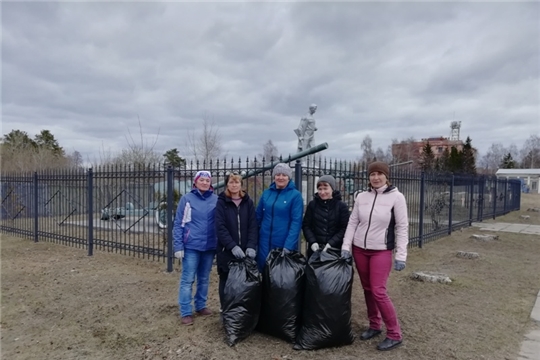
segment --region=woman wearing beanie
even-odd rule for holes
[[[386,338],[378,344],[377,349],[385,351],[393,349],[402,344],[402,335],[396,312],[392,302],[387,294],[386,285],[392,266],[392,250],[396,250],[394,265],[394,270],[399,271],[404,269],[407,255],[408,233],[408,219],[406,202],[404,196],[389,181],[389,166],[382,162],[373,162],[368,166],[369,184],[370,190],[359,194],[355,201],[345,235],[342,250],[342,257],[350,257],[352,248],[352,254],[364,291],[370,328],[361,334],[360,338],[365,341],[381,334],[381,319],[386,327]]]
[[[306,240],[308,244],[308,249],[307,254],[309,259],[313,253],[319,250],[326,251],[329,247],[341,249],[345,232],[349,219],[349,211],[348,207],[341,199],[340,191],[336,190],[336,180],[330,175],[322,175],[317,182],[317,192],[308,205],[304,216],[302,229]]]
[[[217,237],[218,241],[217,246],[217,263],[219,278],[219,294],[222,309],[225,285],[228,278],[229,269],[228,265],[229,261],[236,259],[241,259],[247,256],[255,260],[258,237],[258,225],[256,220],[255,209],[253,202],[249,195],[242,190],[242,175],[235,173],[227,175],[225,180],[226,190],[219,195],[216,207],[215,221]]]
[[[264,268],[266,259],[271,250],[277,248],[283,248],[284,252],[297,250],[300,232],[302,227],[303,201],[301,193],[297,190],[291,179],[292,175],[291,167],[284,163],[279,163],[274,168],[272,172],[273,181],[269,188],[264,191],[258,203],[256,211],[256,215],[259,228],[259,237],[257,261],[261,274]]]
[[[214,220],[217,197],[214,193],[211,184],[211,173],[207,171],[198,171],[194,178],[193,190],[182,197],[177,208],[173,231],[175,257],[182,260],[182,270],[179,289],[179,304],[182,325],[193,325],[193,311],[192,304],[194,299],[195,311],[199,315],[211,315],[212,311],[206,307],[209,283],[209,277],[216,249],[217,241]],[[192,288],[196,277],[197,279],[197,291],[193,300]]]

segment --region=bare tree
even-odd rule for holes
[[[83,165],[83,160],[82,156],[80,152],[75,150],[69,155],[68,156],[68,161],[70,165],[71,166],[77,168],[82,167]]]
[[[367,135],[366,135],[362,141],[361,145],[362,155],[361,161],[365,163],[368,163],[372,161],[375,156],[375,154],[373,150],[372,139],[369,134]]]
[[[392,159],[391,154],[388,153],[390,152],[385,152],[381,147],[377,147],[376,151],[375,149],[374,157],[375,157],[377,161],[384,161],[382,162],[390,163]]]
[[[212,160],[217,160],[220,156],[224,156],[222,141],[218,126],[205,115],[203,119],[202,132],[198,134],[191,130],[188,130],[187,137],[187,153],[191,154],[196,160],[208,163]]]
[[[279,155],[277,147],[273,144],[272,140],[268,140],[263,146],[263,153],[258,155],[260,156],[260,157],[265,159],[265,161],[269,161],[272,159],[277,159]]]
[[[533,134],[526,140],[521,151],[521,168],[536,168],[540,167],[540,136]]]
[[[129,128],[127,128],[128,132],[126,139],[128,146],[127,148],[121,150],[120,154],[116,157],[115,162],[121,164],[132,165],[138,167],[145,167],[152,164],[159,164],[162,160],[162,156],[154,150],[159,137],[159,129],[158,133],[154,139],[145,139],[141,123],[139,118],[138,124],[139,126],[139,135],[140,137],[139,142],[136,142],[133,137]]]
[[[497,170],[503,158],[509,151],[504,147],[502,143],[492,143],[490,147],[487,151],[485,155],[483,156],[479,162],[481,167],[488,173],[495,173]]]

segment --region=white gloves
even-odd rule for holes
[[[246,251],[246,255],[252,259],[255,259],[256,255],[256,251],[255,250],[251,248],[247,248]]]
[[[174,253],[175,258],[179,259],[183,259],[184,255],[184,250],[181,250]]]
[[[311,246],[311,250],[314,252],[318,251],[320,248],[319,244],[317,243],[313,243]],[[331,249],[331,245],[327,243],[324,247],[322,251],[326,252],[330,247]]]
[[[235,245],[231,251],[234,256],[238,259],[242,259],[245,258],[245,254],[241,248],[237,245],[236,246]]]

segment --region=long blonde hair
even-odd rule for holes
[[[242,180],[242,176],[238,174],[229,174],[227,177],[226,182],[226,186],[225,195],[230,198],[232,198],[232,194],[230,192],[227,185],[232,180],[237,180],[240,182],[241,186],[243,185]],[[242,199],[245,195],[245,193],[241,188],[239,192],[239,195]]]

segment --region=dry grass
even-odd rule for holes
[[[527,211],[528,209],[535,208],[540,208],[540,194],[522,194],[521,202],[520,211],[512,212],[505,215],[497,218],[494,220],[488,220],[491,222],[502,222],[524,224],[540,225],[540,212]],[[523,219],[519,217],[522,215],[527,215],[531,217],[528,219]]]
[[[2,354],[5,359],[287,359],[462,359],[515,359],[525,332],[530,326],[530,312],[540,285],[540,240],[538,236],[501,233],[498,241],[476,242],[468,238],[479,229],[470,228],[428,244],[423,249],[411,248],[406,271],[392,273],[388,286],[404,331],[404,346],[389,353],[380,353],[375,348],[378,339],[365,342],[357,339],[352,345],[341,348],[296,352],[285,342],[256,333],[231,349],[223,341],[223,334],[217,314],[204,319],[197,317],[193,327],[182,327],[178,321],[177,298],[179,268],[171,274],[163,272],[164,264],[108,253],[97,252],[94,257],[87,257],[85,250],[44,242],[37,243],[2,234],[1,246],[2,306]],[[355,275],[353,293],[353,330],[362,331],[367,323],[360,283]],[[431,271],[447,273],[454,281],[451,285],[418,283],[409,278],[412,271]],[[211,308],[218,309],[217,276],[213,271],[209,303]],[[471,260],[456,258],[456,251],[472,251],[480,253],[480,258]],[[510,222],[507,218],[519,218],[519,214],[510,214],[496,220]],[[525,214],[527,207],[523,205],[520,214]]]

